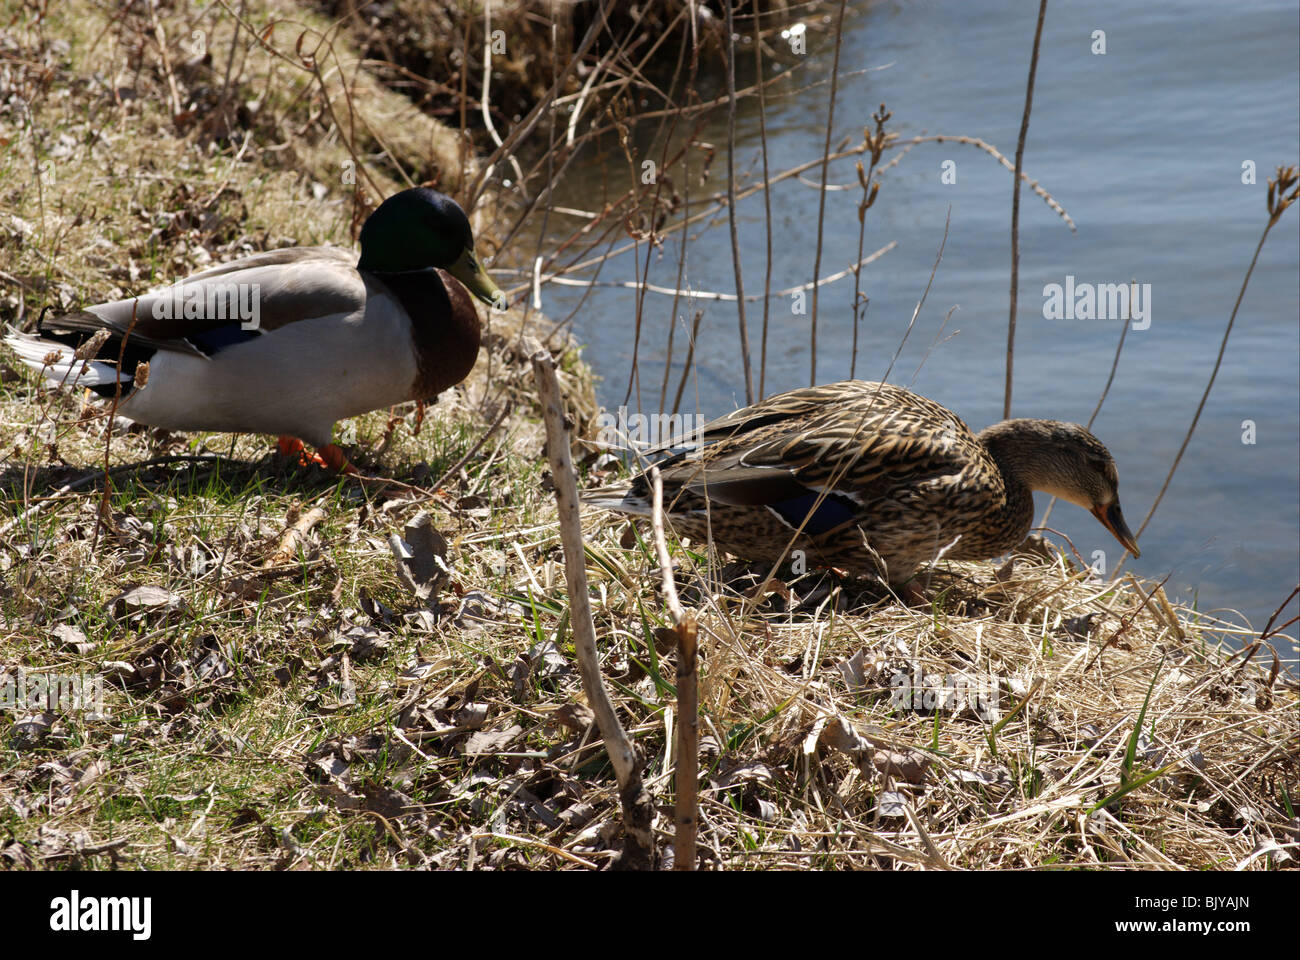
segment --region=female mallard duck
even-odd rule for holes
[[[776,395],[706,424],[691,438],[694,447],[660,462],[666,518],[677,532],[701,543],[710,535],[718,547],[748,559],[774,564],[799,549],[813,563],[884,578],[898,586],[909,580],[921,564],[939,557],[966,560],[993,558],[1019,545],[1033,522],[1033,490],[1042,490],[1086,508],[1136,557],[1139,549],[1123,518],[1117,494],[1117,469],[1106,447],[1082,426],[1050,420],[1014,419],[995,424],[976,435],[951,410],[900,387],[875,382],[845,381]],[[649,515],[653,490],[647,473],[625,485],[588,491],[583,500],[622,513]]]
[[[352,469],[332,440],[335,421],[406,401],[430,398],[465,378],[477,360],[481,325],[468,291],[485,303],[504,307],[504,297],[479,264],[468,218],[454,200],[427,188],[415,188],[390,196],[365,221],[360,235],[361,257],[334,247],[297,247],[265,252],[212,268],[140,297],[91,306],[39,326],[40,338],[14,332],[4,340],[25,363],[54,381],[88,387],[104,397],[121,396],[118,412],[130,419],[166,429],[279,434],[281,451],[299,451],[303,440],[318,448],[323,462],[336,469]]]

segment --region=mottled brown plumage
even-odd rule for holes
[[[1090,509],[1132,553],[1138,550],[1120,512],[1115,465],[1104,445],[1077,424],[1028,419],[1003,421],[975,435],[958,416],[939,404],[897,386],[863,381],[846,381],[779,394],[706,424],[696,447],[661,461],[666,516],[676,533],[702,543],[711,537],[717,547],[745,558],[771,563],[802,550],[809,563],[843,568],[851,573],[885,577],[895,585],[907,581],[920,565],[941,556],[951,559],[984,559],[1002,554],[1022,542],[1032,522],[1034,489],[1044,490]],[[628,484],[585,493],[585,501],[627,514],[650,513],[650,478],[643,474]]]

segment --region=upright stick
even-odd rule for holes
[[[578,493],[571,457],[568,421],[552,355],[531,338],[524,338],[523,346],[532,363],[535,382],[543,408],[547,432],[547,455],[554,483],[570,608],[570,618],[582,684],[618,780],[624,821],[625,845],[616,866],[622,869],[654,870],[657,860],[652,830],[653,806],[642,781],[633,745],[621,726],[601,676],[585,569],[585,553],[580,520]]]
[[[1013,193],[1011,231],[1011,266],[1008,335],[1006,353],[1006,371],[1003,416],[1004,420],[1010,417],[1012,391],[1014,342],[1017,317],[1018,283],[1018,260],[1019,252],[1018,229],[1021,174],[1023,163],[1023,155],[1029,122],[1042,29],[1048,0],[1040,0],[1040,5],[1033,45],[1024,106],[1017,147],[1013,180]]]
[[[678,715],[676,734],[674,869],[678,871],[694,871],[696,863],[696,844],[698,829],[698,722],[697,624],[695,616],[683,609],[677,594],[664,532],[662,479],[656,466],[650,472],[653,484],[653,503],[652,522],[656,554],[660,569],[666,602],[674,621],[674,628],[660,631],[676,642],[678,653],[676,680]]]

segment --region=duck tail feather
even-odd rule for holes
[[[649,516],[653,513],[652,504],[642,497],[633,493],[625,488],[600,488],[580,492],[580,500],[585,505],[630,515]]]
[[[47,380],[60,385],[95,387],[115,384],[118,379],[117,370],[114,365],[96,360],[78,358],[71,347],[10,329],[3,341],[18,357],[23,364],[44,376]]]

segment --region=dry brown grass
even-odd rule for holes
[[[93,417],[83,401],[7,371],[0,387],[0,667],[106,677],[104,714],[67,710],[6,715],[0,751],[0,862],[13,867],[585,869],[610,862],[619,845],[616,783],[591,726],[571,657],[562,561],[528,364],[514,346],[522,317],[497,317],[476,372],[423,417],[407,408],[386,447],[384,411],[342,425],[362,466],[408,484],[361,483],[271,462],[259,437],[160,435]],[[931,585],[933,609],[910,609],[865,587],[809,575],[753,603],[747,572],[672,543],[683,599],[701,617],[701,857],[705,868],[1043,868],[1294,869],[1299,838],[1300,708],[1293,679],[1271,673],[1266,646],[1233,654],[1249,637],[1229,625],[1168,608],[1148,585],[1100,583],[1053,551],[996,571],[990,564],[944,565]],[[457,142],[359,70],[355,110],[382,134],[338,135],[314,75],[256,47],[236,57],[230,111],[220,105],[233,22],[210,13],[212,65],[162,64],[143,7],[106,8],[71,0],[0,36],[3,138],[1,319],[28,323],[39,306],[103,300],[219,259],[279,243],[349,242],[355,202],[338,175],[356,153],[381,194],[410,174],[461,184]],[[594,513],[586,518],[589,572],[606,679],[664,812],[657,828],[667,850],[675,705],[670,651],[656,649],[654,628],[668,622],[646,531]],[[452,572],[431,604],[413,595],[398,573],[387,539],[424,511],[447,541]],[[916,668],[988,682],[997,714],[896,705],[891,680]],[[571,343],[555,342],[580,434],[595,413],[591,377]],[[288,563],[274,558],[284,531],[310,510],[322,511]],[[251,18],[279,10],[322,31],[326,22],[284,0],[248,4]],[[195,10],[183,4],[160,11],[166,36],[185,36]],[[581,448],[583,482],[607,482],[613,469]],[[202,107],[178,126],[170,106],[173,81],[182,100]],[[436,498],[410,486],[428,487],[459,462]],[[294,52],[289,26],[274,33],[280,52]]]

